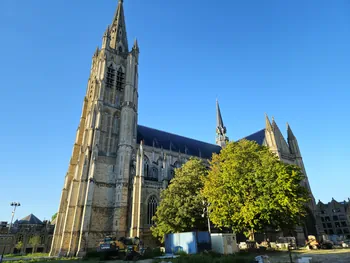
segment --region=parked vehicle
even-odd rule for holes
[[[297,249],[296,240],[296,238],[294,237],[279,237],[276,242],[276,247],[280,249],[290,249],[292,250]]]
[[[117,240],[115,237],[106,236],[99,244],[96,251],[100,254],[100,259],[103,260],[107,259],[110,257],[117,257],[121,259],[128,260],[136,260],[140,258],[143,254],[144,250],[140,245],[140,239],[136,237],[134,238],[128,238],[122,237]]]
[[[319,248],[324,249],[333,249],[334,247],[334,243],[332,241],[328,240],[324,240],[320,242],[319,247]]]

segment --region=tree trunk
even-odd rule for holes
[[[250,229],[252,230],[249,230],[249,241],[254,241],[255,237],[254,236],[254,229]]]

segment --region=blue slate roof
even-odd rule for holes
[[[137,130],[137,143],[140,144],[140,141],[143,140],[145,145],[158,148],[162,148],[166,150],[170,150],[175,152],[179,152],[198,157],[210,159],[213,153],[219,153],[221,149],[220,146],[204,142],[174,134],[159,130],[140,125],[138,125]],[[262,145],[264,141],[265,137],[265,128],[259,131],[248,136],[243,138],[248,140],[255,141],[260,145]]]
[[[36,215],[31,214],[27,216],[18,221],[19,224],[31,224],[35,225],[38,224],[42,224],[44,223],[35,216]]]
[[[162,131],[144,126],[138,124],[137,133],[137,143],[140,143],[141,140],[143,140],[145,145],[158,148],[162,148],[166,150],[170,150],[175,152],[179,152],[198,157],[210,159],[213,153],[219,153],[221,149],[220,146],[204,142],[174,134]]]
[[[263,129],[250,135],[243,138],[241,139],[244,139],[257,142],[260,145],[262,145],[265,139],[265,129]]]

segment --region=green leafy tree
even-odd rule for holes
[[[57,212],[52,216],[51,221],[52,221],[56,219],[58,213]]]
[[[15,246],[15,247],[18,251],[22,251],[21,250],[23,246],[23,242],[21,241],[19,241]]]
[[[267,147],[261,146],[254,142],[246,140],[242,140],[238,142],[230,142],[226,147],[221,150],[220,154],[214,154],[210,164],[211,168],[206,179],[202,194],[209,204],[210,220],[218,227],[230,228],[237,232],[243,232],[250,240],[254,240],[254,232],[261,231],[267,226],[278,228],[289,229],[300,222],[301,217],[305,216],[305,205],[309,199],[309,194],[306,188],[300,185],[304,177],[299,167],[283,163]]]
[[[37,246],[40,245],[40,241],[41,241],[39,236],[33,236],[29,239],[28,243],[33,247],[33,252],[35,251]]]
[[[202,217],[203,209],[202,197],[201,197],[200,192],[204,185],[204,179],[208,172],[203,162],[198,159],[192,158],[180,168],[176,169],[174,178],[170,182],[169,187],[161,192],[161,201],[153,218],[155,225],[151,227],[152,234],[163,242],[165,234],[178,232],[189,231],[196,229],[206,229],[206,220]]]

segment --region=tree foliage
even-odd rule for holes
[[[210,204],[210,219],[216,226],[230,228],[237,232],[244,232],[249,239],[254,239],[254,232],[263,230],[267,226],[278,228],[290,228],[299,222],[300,218],[305,215],[305,204],[308,200],[309,196],[307,189],[300,185],[304,177],[299,167],[283,163],[267,147],[261,146],[254,142],[246,140],[242,140],[238,142],[230,142],[226,147],[221,150],[220,154],[214,154],[210,164],[211,167],[202,192],[203,195]]]
[[[157,209],[154,219],[155,225],[151,228],[153,236],[157,237],[159,240],[164,241],[164,234],[173,233],[185,231],[190,231],[196,229],[200,230],[206,228],[206,220],[202,217],[203,209],[202,197],[201,197],[200,192],[204,185],[204,179],[208,172],[203,162],[198,159],[192,158],[181,167],[175,170],[175,177],[170,182],[169,187],[161,192],[161,202]]]
[[[33,236],[29,239],[28,243],[34,248],[36,248],[39,244],[40,246],[40,241],[41,241],[39,236]]]
[[[51,217],[51,221],[54,221],[56,218],[58,213],[57,212]]]
[[[23,242],[21,241],[19,241],[15,246],[15,247],[17,250],[21,250],[23,246]]]

